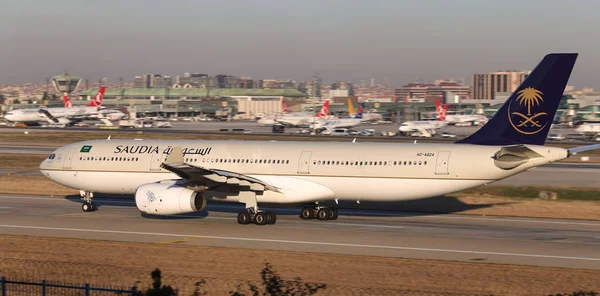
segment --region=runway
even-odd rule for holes
[[[59,198],[13,195],[0,195],[0,233],[9,234],[141,242],[148,243],[177,244],[279,250],[449,260],[574,268],[600,269],[600,222],[563,220],[512,218],[494,218],[454,215],[433,215],[374,211],[342,210],[337,221],[302,220],[298,218],[299,209],[274,209],[278,214],[277,224],[268,226],[240,225],[236,223],[237,212],[243,208],[239,204],[211,204],[206,212],[170,217],[145,218],[140,215],[133,202],[125,199],[95,199],[100,207],[100,211],[89,213],[81,212],[79,201]]]

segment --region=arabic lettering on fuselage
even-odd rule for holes
[[[125,153],[130,154],[157,154],[162,152],[164,154],[170,154],[173,149],[170,145],[165,149],[160,149],[160,146],[144,145],[118,145],[112,153],[121,154]],[[207,155],[211,152],[212,148],[211,147],[199,148],[182,148],[182,153],[185,155]]]

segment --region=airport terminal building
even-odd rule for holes
[[[217,115],[221,112],[228,112],[232,115],[239,114],[238,119],[251,119],[258,114],[272,114],[281,112],[281,100],[284,99],[289,106],[300,105],[306,98],[306,94],[294,89],[224,89],[218,88],[214,89],[198,88],[115,88],[106,90],[103,105],[109,108],[121,109],[125,107],[129,108],[133,107],[137,113],[152,114],[160,114],[164,116],[195,116],[203,114],[213,116]],[[86,105],[94,97],[98,90],[96,87],[79,93],[80,100],[73,100],[74,105]]]

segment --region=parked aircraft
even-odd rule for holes
[[[142,213],[158,215],[184,214],[204,210],[208,200],[230,201],[245,204],[245,209],[238,214],[238,223],[273,224],[277,221],[275,213],[259,209],[259,204],[311,204],[302,209],[300,215],[302,219],[336,220],[338,214],[336,208],[323,206],[320,202],[345,200],[354,201],[393,201],[417,199],[438,196],[494,182],[533,168],[567,158],[575,153],[600,148],[598,144],[567,149],[543,146],[563,92],[578,54],[548,54],[539,64],[487,124],[470,136],[455,143],[423,144],[406,143],[282,141],[128,140],[100,140],[79,142],[58,148],[39,166],[45,176],[62,185],[80,190],[84,201],[82,209],[86,211],[96,210],[93,200],[93,193],[134,194],[136,206]]]
[[[281,124],[296,127],[307,127],[313,122],[315,117],[319,118],[323,118],[327,117],[328,112],[329,108],[329,99],[325,102],[320,112],[316,114],[309,112],[293,112],[288,109],[283,98],[281,99],[282,109],[282,113],[268,116],[264,116],[257,120],[257,123],[262,126],[270,126],[274,124]]]
[[[438,117],[441,116],[442,120],[452,125],[461,124],[474,125],[485,124],[488,120],[485,115],[471,114],[466,115],[462,114],[448,114],[448,106],[446,103],[443,107],[438,99],[436,102],[436,110]]]
[[[99,112],[98,119],[102,121],[107,125],[112,125],[111,121],[117,121],[122,119],[126,114],[118,110],[105,108],[99,108]],[[94,98],[87,106],[90,107],[100,107],[102,104],[106,87],[105,86],[101,86],[98,91]],[[73,106],[66,94],[63,98],[66,107],[71,107]]]
[[[360,104],[359,111],[355,113],[354,107],[351,100],[349,98],[348,101],[348,112],[350,117],[353,118],[359,118],[364,122],[370,122],[375,121],[382,120],[382,115],[378,113],[370,112],[365,112],[365,104],[363,103]]]

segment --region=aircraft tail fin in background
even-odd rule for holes
[[[92,101],[87,105],[90,107],[94,107],[101,106],[105,91],[106,87],[105,86],[101,86],[98,91],[96,95]]]
[[[357,119],[362,119],[363,117],[364,107],[365,107],[364,103],[361,103],[361,104],[355,117]]]
[[[67,107],[72,107],[72,103],[70,101],[69,97],[67,95],[63,95],[63,97],[64,107],[69,108]]]
[[[546,55],[543,59],[489,121],[480,129],[468,137],[456,142],[459,143],[485,145],[505,145],[524,144],[543,145],[549,131],[562,96],[578,55],[574,53],[556,53]]]
[[[447,112],[447,106],[446,104],[443,108],[440,101],[441,100],[436,100],[435,105],[436,103],[436,120],[439,121],[445,121],[446,116]]]
[[[351,99],[348,99],[348,114],[350,115],[355,114],[355,110],[353,105]]]
[[[286,113],[286,114],[291,112],[287,107],[287,105],[286,105],[283,97],[281,97],[282,111],[282,113]]]
[[[320,111],[317,113],[316,117],[322,118],[326,118],[328,116],[329,112],[329,110],[330,100],[326,100],[323,105]]]

